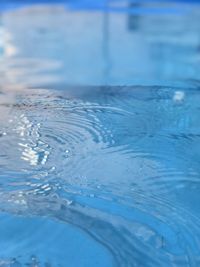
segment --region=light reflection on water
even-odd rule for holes
[[[199,93],[197,89],[180,89],[161,87],[92,87],[79,88],[66,87],[66,91],[40,90],[36,89],[18,93],[14,102],[1,104],[2,112],[9,110],[7,117],[1,120],[1,146],[0,152],[1,174],[1,199],[0,210],[15,215],[23,215],[21,219],[15,219],[29,230],[37,221],[34,217],[28,226],[26,216],[46,217],[43,227],[38,221],[40,231],[35,229],[38,239],[43,239],[43,232],[51,219],[56,220],[58,230],[60,221],[74,226],[91,236],[101,247],[87,247],[87,253],[99,255],[96,261],[98,266],[104,266],[100,261],[105,260],[107,266],[199,266],[199,208],[198,204],[199,178],[199,115]],[[61,260],[57,254],[51,255],[48,249],[40,254],[33,243],[29,243],[31,239],[24,234],[26,249],[16,245],[16,240],[8,235],[16,230],[13,226],[15,217],[10,218],[7,214],[1,215],[10,222],[6,239],[15,246],[9,253],[0,255],[2,259],[16,259],[21,265],[28,260],[27,256],[35,255],[40,262],[39,266],[45,266],[45,261],[54,266],[56,264],[73,266],[73,262],[67,253]],[[51,238],[58,238],[55,249],[63,250],[63,245],[70,246],[72,242],[66,228],[66,233],[63,233],[64,242],[56,234]],[[81,253],[77,266],[84,266],[85,256]],[[82,244],[75,242],[81,251]],[[95,263],[88,262],[85,266],[91,266]]]
[[[200,95],[198,90],[199,52],[199,27],[196,21],[200,12],[198,8],[185,6],[187,12],[183,14],[147,15],[116,13],[77,11],[61,7],[37,6],[2,13],[0,19],[0,120],[0,233],[0,266],[10,267],[29,266],[62,266],[91,267],[95,266],[150,267],[189,266],[196,267],[200,265],[199,250],[200,246],[199,189],[199,144],[200,140],[199,119],[199,101]],[[132,86],[111,86],[124,84]]]

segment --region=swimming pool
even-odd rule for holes
[[[40,4],[1,9],[0,18],[0,205],[0,266],[63,267],[116,267],[172,267],[200,266],[199,170],[200,142],[199,116],[200,108],[199,78],[200,42],[198,18],[200,13],[200,7],[196,4],[159,3],[145,2],[138,5],[123,1],[109,1],[109,9],[97,7],[91,9],[70,5],[56,4]]]

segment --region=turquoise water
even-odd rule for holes
[[[199,34],[197,20],[200,11],[198,6],[168,4],[159,6],[166,15],[154,13],[130,17],[125,13],[112,13],[105,14],[98,10],[92,12],[68,9],[61,6],[31,6],[1,13],[0,20],[0,171],[0,267],[18,267],[22,266],[39,267],[116,267],[196,267],[200,266],[200,207],[199,203],[200,109],[200,99],[198,75],[199,67]],[[149,10],[149,3],[141,7]],[[173,8],[176,12],[168,12]]]

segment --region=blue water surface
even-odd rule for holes
[[[200,52],[199,18],[200,8],[198,4],[159,2],[131,3],[127,1],[107,1],[109,8],[84,8],[70,4],[34,4],[1,10],[0,17],[0,266],[5,267],[117,267],[200,267],[200,261],[200,182],[199,169],[200,147],[200,94],[199,90]]]

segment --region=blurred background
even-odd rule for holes
[[[200,1],[162,1],[102,0],[61,0],[57,1],[49,0],[1,0],[0,5],[0,87],[23,87],[62,88],[68,85],[144,85],[195,86],[199,85],[200,61]]]
[[[25,266],[30,267],[49,266],[94,267],[107,266],[200,267],[200,207],[199,203],[200,181],[200,130],[200,96],[198,88],[200,84],[200,1],[185,1],[80,0],[0,0],[0,171],[0,266],[14,267]],[[86,86],[83,91],[75,86]],[[111,87],[120,85],[129,87]],[[15,214],[23,215],[16,218]]]

